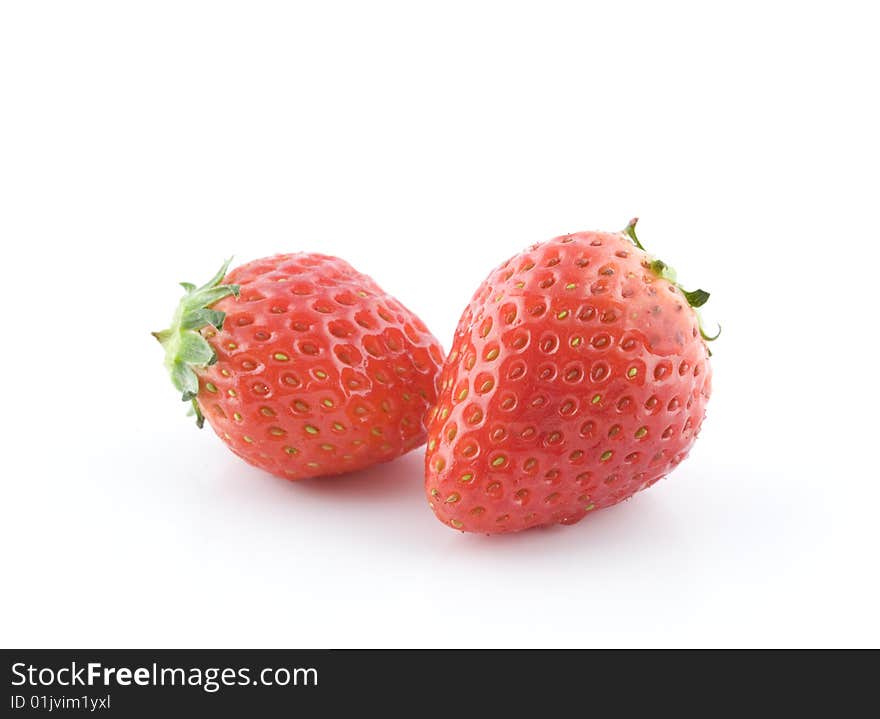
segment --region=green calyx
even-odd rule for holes
[[[190,402],[199,428],[204,425],[204,417],[196,400],[199,388],[199,380],[193,368],[204,368],[217,362],[216,352],[198,330],[208,326],[221,330],[225,319],[225,313],[210,309],[213,304],[230,295],[239,296],[239,286],[221,284],[232,258],[229,258],[209,281],[200,287],[186,282],[180,283],[186,292],[175,311],[169,328],[152,334],[160,343],[165,351],[165,364],[175,388],[180,391],[184,402]]]
[[[677,281],[677,275],[674,269],[661,260],[649,255],[649,267],[654,274],[669,281],[681,291],[689,305],[696,311],[700,333],[703,339],[708,342],[716,340],[721,334],[720,324],[714,336],[710,336],[705,332],[702,319],[699,310],[709,299],[710,293],[701,289],[690,291],[685,290]],[[641,250],[646,251],[636,235],[635,228],[639,218],[633,218],[624,229],[623,233]]]

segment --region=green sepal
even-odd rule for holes
[[[210,346],[205,338],[195,331],[191,330],[181,333],[180,346],[178,350],[177,357],[178,361],[184,362],[188,365],[202,365],[206,366],[215,356],[214,350]]]
[[[670,282],[681,292],[690,306],[696,310],[704,305],[710,297],[710,293],[701,289],[688,292],[677,282],[677,274],[674,268],[658,258],[648,255],[647,266],[653,274]],[[622,231],[623,235],[627,236],[638,249],[647,252],[637,237],[635,230],[638,218],[633,218]],[[722,332],[719,324],[717,333],[711,337],[705,332],[700,314],[697,312],[699,331],[703,340],[707,342],[713,341],[719,337]]]
[[[191,367],[183,361],[175,361],[172,366],[171,373],[172,382],[177,390],[182,393],[183,401],[187,401],[198,394],[199,385],[197,376]]]
[[[682,290],[683,293],[691,307],[696,308],[703,306],[710,297],[711,294],[701,289],[698,289],[690,292]]]
[[[214,276],[199,289],[205,289],[220,286],[221,282],[226,275],[229,266],[233,258],[229,257],[224,262]],[[231,285],[227,287],[235,287],[237,293],[237,286]]]
[[[704,329],[701,324],[699,329],[701,336],[704,340],[709,342],[717,340],[720,337],[722,329],[720,323],[719,323],[717,327],[717,331],[715,335],[711,336],[707,335]]]
[[[636,246],[644,251],[644,248],[641,244],[637,237],[635,230],[636,225],[638,221],[637,217],[630,220],[630,221],[624,229],[623,233],[627,235]]]
[[[199,429],[203,428],[204,424],[204,416],[195,398],[191,398],[191,406],[187,413],[189,417],[190,416],[196,416],[196,424]]]
[[[240,288],[236,285],[222,285],[217,287],[200,289],[189,296],[201,306],[207,307],[230,295],[238,296]]]
[[[218,330],[222,330],[226,314],[220,311],[208,309],[198,309],[189,312],[182,317],[181,324],[182,329],[198,329],[210,325],[214,327]]]
[[[226,260],[218,271],[209,281],[200,287],[188,282],[179,283],[186,291],[174,314],[170,328],[152,333],[165,349],[165,364],[174,386],[181,394],[183,401],[191,403],[191,413],[195,415],[197,426],[201,428],[204,423],[204,417],[198,404],[199,380],[196,371],[217,363],[217,356],[209,341],[198,331],[206,327],[212,327],[218,332],[222,330],[226,315],[220,311],[211,309],[211,305],[226,297],[239,295],[239,286],[222,284],[232,258]]]

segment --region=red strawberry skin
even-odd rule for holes
[[[461,318],[442,374],[440,393],[429,424],[426,476],[427,499],[439,520],[457,530],[494,534],[556,523],[574,524],[588,513],[620,502],[664,477],[686,457],[700,429],[711,388],[709,357],[697,316],[679,287],[653,270],[652,259],[623,233],[584,232],[551,239],[515,256],[493,271],[479,288]]]
[[[424,443],[426,413],[435,401],[443,349],[418,318],[374,282],[340,259],[322,254],[282,254],[251,262],[230,271],[223,283],[239,286],[239,295],[223,298],[211,308],[226,314],[221,331],[209,326],[200,331],[216,354],[216,363],[195,370],[199,380],[196,400],[206,420],[233,452],[255,466],[290,480],[343,473],[390,460]]]

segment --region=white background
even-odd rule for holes
[[[868,2],[612,3],[608,2],[192,3],[6,2],[0,8],[0,241],[2,249],[2,483],[0,641],[5,646],[795,646],[880,644],[877,306],[879,181],[876,19]],[[448,349],[457,318],[475,287],[494,265],[535,241],[582,229],[618,230],[635,213],[647,247],[677,267],[684,283],[714,293],[705,315],[725,328],[714,348],[714,392],[704,430],[689,460],[655,488],[576,525],[492,538],[454,533],[435,520],[422,496],[422,452],[350,477],[294,484],[270,477],[238,461],[209,430],[197,432],[163,372],[160,349],[148,333],[166,325],[184,280],[205,281],[228,253],[243,261],[280,251],[315,250],[343,256],[419,313]]]

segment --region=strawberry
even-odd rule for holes
[[[670,267],[648,255],[637,240],[634,219],[622,233],[583,232],[561,236],[534,246],[504,262],[480,286],[462,316],[442,374],[439,398],[429,420],[426,483],[429,504],[442,522],[461,531],[503,533],[554,523],[573,524],[594,510],[610,506],[657,482],[685,458],[699,431],[711,387],[710,354],[696,309],[709,298],[705,291],[684,292]]]
[[[182,283],[186,292],[172,320],[171,328],[154,334],[164,347],[173,384],[192,405],[200,427],[205,419],[232,451],[247,461],[276,475],[294,480],[351,471],[396,457],[424,443],[426,413],[435,402],[442,347],[414,314],[341,259],[319,254],[298,253],[272,256],[240,266],[224,278],[229,262],[203,287]]]

